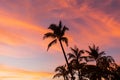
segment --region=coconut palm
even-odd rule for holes
[[[79,80],[83,79],[82,78],[81,74],[81,70],[85,63],[80,63],[82,59],[81,54],[85,53],[84,52],[83,50],[79,50],[76,46],[73,48],[71,46],[70,50],[71,48],[72,53],[68,53],[68,60],[72,60],[70,62],[72,65],[72,69],[76,70],[78,73]]]
[[[82,70],[82,75],[84,75],[90,79],[91,80],[102,80],[103,77],[105,80],[118,80],[120,78],[118,74],[116,72],[116,67],[115,69],[116,65],[116,64],[114,60],[111,56],[103,56],[99,58],[98,58],[96,62],[96,65],[85,65],[85,66]]]
[[[97,60],[96,65],[100,68],[104,70],[107,69],[111,71],[114,70],[115,66],[115,62],[113,58],[110,56],[103,56],[101,57]]]
[[[90,45],[89,48],[89,52],[87,49],[86,51],[90,56],[87,57],[87,59],[90,58],[88,59],[96,60],[101,57],[101,56],[105,54],[105,52],[103,51],[99,52],[99,47],[94,45],[94,43],[92,47]]]
[[[52,77],[54,78],[59,77],[63,77],[65,79],[63,80],[68,80],[69,74],[68,76],[69,72],[66,68],[66,66],[58,66],[55,70],[56,74]]]
[[[52,24],[47,28],[53,31],[51,32],[49,32],[45,34],[44,35],[43,39],[50,38],[50,37],[53,38],[53,42],[52,40],[48,45],[47,51],[53,44],[57,43],[58,40],[60,44],[63,52],[64,57],[68,67],[71,74],[71,79],[73,80],[73,77],[72,72],[69,66],[67,58],[65,52],[65,50],[64,50],[62,42],[66,42],[65,43],[68,47],[68,41],[67,37],[64,37],[65,31],[68,30],[70,30],[65,26],[63,26],[61,21],[60,20],[59,25],[53,24]]]
[[[83,75],[91,80],[103,80],[100,78],[105,77],[106,77],[106,72],[101,70],[100,68],[95,65],[85,65],[83,69],[82,70],[82,75]],[[107,78],[105,79],[107,80]]]
[[[120,66],[117,66],[116,74],[117,73],[120,77]]]
[[[113,80],[119,80],[120,78],[120,65],[119,67],[116,63],[116,70],[114,72],[114,78],[117,78],[115,79]]]
[[[102,70],[106,72],[107,72],[107,74],[106,78],[108,78],[110,80],[115,80],[120,79],[120,77],[117,72],[118,68],[117,67],[114,59],[110,56],[103,56],[101,57],[97,60],[97,64],[96,65]],[[117,69],[117,70],[116,71],[116,69]]]
[[[99,51],[99,47],[94,45],[91,47],[90,45],[89,48],[90,51],[86,50],[86,51],[89,55],[87,59],[88,59],[88,61],[91,59],[96,61],[96,65],[97,69],[96,67],[97,70],[94,71],[93,69],[93,72],[90,74],[93,75],[91,74],[94,73],[93,76],[94,77],[91,76],[91,78],[93,78],[94,79],[96,75],[96,78],[98,78],[98,80],[101,80],[102,77],[107,80],[111,77],[109,76],[112,75],[111,72],[113,70],[112,66],[113,66],[115,62],[113,58],[110,56],[101,56],[105,54],[105,52],[104,51],[100,52]],[[98,73],[99,75],[100,76],[97,75]],[[100,75],[103,74],[105,75]]]

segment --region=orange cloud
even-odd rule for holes
[[[70,16],[72,17],[71,18],[69,18],[71,21],[68,23],[72,24],[72,25],[75,30],[71,35],[72,35],[73,39],[74,39],[72,43],[74,44],[78,44],[79,45],[78,43],[80,43],[80,47],[81,46],[87,45],[86,46],[90,43],[93,43],[98,44],[104,46],[111,46],[111,47],[118,44],[115,42],[114,42],[113,38],[115,38],[119,39],[120,37],[120,25],[118,21],[116,20],[115,20],[114,16],[106,14],[106,13],[102,11],[104,10],[99,10],[99,6],[97,11],[97,7],[95,8],[91,8],[91,4],[90,6],[89,1],[84,3],[80,3],[83,5],[77,8],[75,6],[72,8],[75,8],[73,11],[73,9],[70,11],[74,14]],[[109,2],[107,4],[107,1],[104,5],[104,6],[110,4],[111,2],[111,1]],[[64,19],[68,19],[68,15],[63,17],[67,17]],[[76,35],[79,34],[81,35]],[[71,16],[75,16],[73,17]]]
[[[4,65],[0,65],[1,69],[0,67],[0,79],[5,80],[27,80],[25,79],[33,80],[37,80],[48,79],[52,78],[53,73],[45,72],[38,72],[25,70],[12,67]]]
[[[48,32],[49,30],[42,27],[43,26],[38,26],[30,24],[26,22],[21,21],[10,17],[0,16],[1,17],[0,20],[0,39],[1,37],[0,42],[1,44],[6,44],[12,47],[14,47],[15,45],[16,48],[20,46],[26,46],[26,48],[31,49],[35,51],[36,49],[34,48],[39,47],[44,47],[44,50],[47,49],[47,46],[51,40],[52,39],[44,40],[43,41],[43,37],[42,39],[44,33]],[[0,49],[1,53],[0,54],[8,56],[17,57],[23,57],[24,53],[23,51],[22,53],[23,54],[21,54],[15,50],[8,48],[10,47],[5,47],[2,45],[1,46],[2,48]],[[56,45],[54,48],[54,45],[52,49],[55,50],[59,51],[61,50],[59,45]],[[72,40],[71,36],[69,35],[67,35],[70,40]],[[27,52],[24,54],[28,54],[30,58],[30,54],[31,53]],[[34,55],[36,54],[31,54],[31,56]],[[35,38],[33,37],[36,36]],[[32,46],[29,46],[30,45]],[[27,58],[27,55],[26,56]]]
[[[106,14],[101,6],[100,6],[103,2],[104,2],[103,6],[107,7],[106,6],[111,4],[111,0],[107,1],[101,1],[100,3],[96,1],[96,3],[100,5],[94,4],[95,0],[94,1],[90,1],[84,0],[86,1],[72,0],[62,0],[57,2],[56,5],[53,5],[54,0],[49,3],[49,7],[47,4],[38,6],[36,8],[32,5],[27,2],[24,2],[28,5],[24,8],[28,8],[27,9],[25,14],[28,15],[27,14],[31,12],[31,13],[34,17],[38,16],[36,17],[40,16],[40,18],[43,18],[38,20],[40,21],[44,18],[48,20],[50,20],[48,18],[55,19],[62,15],[60,18],[70,23],[70,30],[69,35],[65,35],[69,37],[70,46],[72,46],[76,44],[82,47],[83,45],[84,47],[86,46],[90,43],[102,44],[102,46],[106,45],[107,47],[111,42],[113,46],[115,43],[116,42],[112,41],[112,37],[116,37],[119,38],[120,36],[119,28],[120,24],[112,17]],[[43,41],[42,38],[44,33],[48,31],[47,29],[46,29],[42,26],[37,26],[33,24],[29,23],[34,20],[36,19],[26,21],[23,19],[24,20],[24,21],[17,19],[16,16],[23,17],[23,14],[20,14],[16,12],[16,14],[12,14],[11,12],[7,10],[1,9],[0,12],[3,15],[0,15],[0,34],[1,32],[0,37],[1,38],[0,42],[3,43],[11,45],[17,45],[15,46],[24,45],[32,45],[32,47],[31,49],[36,46],[39,47],[43,47],[45,50],[50,40],[47,40]],[[17,5],[13,3],[12,5],[11,5],[10,1],[9,3],[13,10],[19,9],[20,6]],[[60,51],[59,44],[58,47],[53,47],[52,49],[59,51]],[[73,20],[80,19],[84,21],[82,22],[78,21],[78,22]],[[41,1],[35,1],[35,3],[41,3]],[[29,11],[29,8],[32,7],[31,11]],[[44,10],[41,11],[41,8],[42,10],[44,6]],[[44,4],[47,1],[43,1]],[[94,6],[98,6],[99,7],[96,7]],[[32,12],[33,10],[34,12],[34,13]],[[55,6],[60,6],[58,7]],[[39,11],[37,10],[40,9]],[[27,18],[26,16],[24,17]]]
[[[120,31],[119,31],[120,30],[120,23],[114,19],[114,17],[112,17],[106,14],[100,13],[100,12],[98,12],[96,14],[95,13],[90,14],[91,17],[93,17],[93,19],[95,19],[96,21],[99,21],[102,25],[100,25],[100,26],[98,25],[99,26],[99,29],[96,30],[101,33],[100,34],[102,34],[102,36],[105,36],[107,39],[109,39],[109,40],[113,38],[118,38],[119,39],[120,38]],[[114,44],[114,42],[112,42],[112,40],[111,41],[110,43],[113,43]],[[100,29],[100,27],[102,28]],[[103,33],[102,33],[103,32]]]
[[[20,20],[15,19],[11,17],[7,17],[3,15],[0,15],[0,42],[1,49],[0,48],[1,53],[0,54],[4,55],[13,56],[17,56],[17,54],[19,58],[20,57],[20,53],[18,53],[19,51],[17,53],[17,50],[10,49],[10,47],[16,47],[16,48],[20,46],[25,46],[26,48],[36,50],[35,47],[40,46],[38,47],[43,46],[44,46],[44,43],[42,41],[43,39],[41,38],[43,35],[47,30],[40,26],[35,26],[37,25],[30,24],[26,22],[24,22]],[[9,46],[6,46],[6,49],[3,45],[3,44],[7,44]],[[27,51],[25,54],[29,54],[30,55]],[[23,53],[22,55],[24,55]]]

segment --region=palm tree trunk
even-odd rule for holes
[[[64,80],[66,80],[65,77],[64,75]]]
[[[78,68],[78,74],[79,80],[83,80],[81,78],[81,74]]]
[[[69,80],[67,76],[66,75],[66,80]]]
[[[74,80],[74,75],[73,77],[72,71],[70,67],[66,56],[65,51],[62,44],[61,40],[59,40],[61,46],[64,56],[66,62],[71,75],[71,80]]]

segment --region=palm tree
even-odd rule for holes
[[[94,65],[85,65],[85,66],[82,70],[82,75],[83,75],[91,80],[101,80],[105,79],[103,80],[119,80],[120,78],[120,77],[114,70],[114,72],[107,69],[102,69],[101,67]],[[103,79],[102,79],[102,78],[103,78]]]
[[[105,54],[105,52],[103,51],[99,52],[99,47],[94,45],[94,43],[92,47],[90,45],[89,48],[89,52],[87,49],[86,52],[91,56],[88,56],[89,59],[93,59],[96,60],[101,57],[101,56]],[[89,61],[89,60],[88,59],[88,61]]]
[[[91,79],[92,78],[94,79],[96,75],[96,78],[98,78],[98,80],[101,80],[102,77],[106,79],[108,79],[108,75],[109,76],[111,72],[110,73],[111,66],[114,61],[114,59],[112,57],[108,56],[101,56],[105,54],[105,52],[103,51],[99,52],[99,47],[94,45],[92,46],[93,47],[89,46],[89,52],[87,49],[86,51],[89,55],[87,58],[89,62],[90,60],[91,59],[96,61],[96,65],[97,69],[96,67],[97,70],[94,71],[93,69],[93,72],[90,74],[94,73],[93,76],[93,77],[91,75]],[[100,75],[103,74],[105,75]]]
[[[106,53],[103,52],[105,51],[99,52],[99,48],[97,45],[97,48],[94,44],[92,47],[90,45],[89,48],[91,50],[88,51],[87,49],[86,51],[89,55],[90,56],[86,57],[86,61],[90,61],[92,58],[92,62],[94,59],[96,61],[96,65],[85,65],[85,66],[82,70],[82,75],[84,75],[90,79],[91,80],[102,80],[103,77],[105,80],[116,80],[120,79],[120,77],[117,71],[118,69],[118,67],[116,71],[116,64],[114,60],[111,56],[101,56]]]
[[[63,76],[62,77],[65,79],[63,80],[68,80],[69,75],[68,77],[69,72],[66,68],[66,66],[58,66],[55,70],[55,72],[58,72],[52,77],[54,78]]]
[[[120,77],[117,72],[118,69],[114,59],[110,56],[103,56],[97,60],[97,64],[96,65],[102,70],[106,72],[107,72],[107,74],[106,78],[108,78],[110,80],[115,80],[120,79]],[[116,69],[117,69],[117,70],[116,71]]]
[[[97,60],[96,65],[100,68],[104,70],[109,69],[107,70],[113,71],[115,67],[115,63],[114,59],[110,56],[103,56],[101,57]]]
[[[90,79],[91,80],[101,80],[101,78],[106,76],[106,72],[101,70],[100,68],[95,65],[85,65],[83,69],[82,70],[82,75],[86,76],[85,77]],[[106,78],[106,80],[107,80],[107,79]]]
[[[79,79],[80,80],[82,79],[81,72],[81,70],[85,63],[80,63],[82,59],[81,54],[85,53],[84,52],[83,50],[79,50],[76,46],[73,48],[71,46],[70,50],[71,48],[72,53],[68,53],[68,60],[72,60],[70,62],[72,65],[72,69],[73,69],[77,70]]]
[[[115,76],[113,77],[117,79],[113,79],[116,80],[120,79],[120,65],[119,67],[116,63],[116,70],[114,72]]]
[[[116,71],[119,76],[120,76],[120,66],[117,66],[117,70]]]
[[[73,77],[72,72],[69,66],[69,65],[65,52],[65,50],[64,50],[62,42],[66,42],[65,43],[68,47],[68,39],[65,37],[64,36],[66,30],[70,30],[65,26],[63,27],[62,23],[60,20],[59,25],[53,24],[52,24],[47,28],[53,31],[51,32],[49,32],[45,34],[44,35],[43,39],[50,38],[50,37],[53,38],[53,42],[52,40],[48,45],[47,51],[53,44],[57,43],[58,40],[60,44],[62,49],[65,60],[69,69],[71,75],[71,79],[74,80]]]

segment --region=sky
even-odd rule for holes
[[[62,21],[63,25],[66,25],[69,29],[70,30],[66,32],[65,36],[67,36],[69,40],[69,47],[64,46],[66,53],[70,53],[70,47],[74,47],[75,45],[81,49],[88,49],[88,46],[94,44],[100,47],[100,50],[106,52],[106,55],[109,55],[113,57],[118,65],[120,64],[120,44],[119,46],[120,40],[120,0],[0,0],[0,80],[52,80],[52,78],[54,74],[54,69],[58,66],[65,64],[65,61],[59,44],[57,44],[53,46],[47,52],[47,46],[51,39],[49,39],[43,40],[43,35],[50,30],[46,29],[48,28],[50,24],[55,23],[53,24],[58,24],[60,20]],[[59,79],[55,79],[53,80],[57,80]]]

